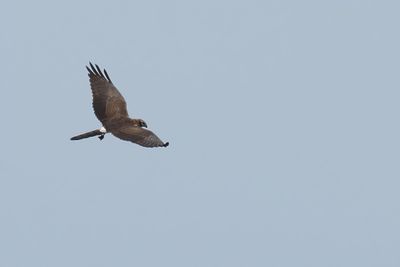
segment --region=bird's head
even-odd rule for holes
[[[134,119],[133,122],[134,126],[140,127],[144,127],[147,128],[147,125],[145,121],[141,119]]]

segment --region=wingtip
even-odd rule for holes
[[[86,68],[88,71],[89,76],[93,75],[102,77],[107,80],[111,83],[113,83],[112,82],[108,74],[105,69],[103,69],[104,73],[104,75],[100,68],[97,64],[92,64],[89,60],[89,66],[86,65]]]
[[[112,82],[106,70],[104,68],[104,73],[110,83],[112,83]]]
[[[168,147],[169,146],[169,142],[167,142],[163,144],[163,147]]]

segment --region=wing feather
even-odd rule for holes
[[[89,73],[88,72],[93,99],[93,106],[94,112],[96,116],[102,123],[106,127],[114,121],[119,120],[122,118],[127,118],[128,116],[126,101],[116,87],[112,84],[111,80],[105,70],[106,75],[104,75],[98,65],[93,66],[90,62],[90,69],[87,65],[86,67]]]
[[[158,136],[157,136],[151,131],[140,127],[132,126],[127,126],[122,128],[121,128],[111,131],[112,134],[117,137],[123,140],[132,142],[145,147],[165,147],[169,145],[168,141],[165,143],[160,140]]]

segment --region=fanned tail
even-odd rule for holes
[[[95,130],[88,132],[72,137],[70,140],[78,140],[87,138],[96,136],[100,135],[104,135],[104,133],[97,129],[98,130]]]

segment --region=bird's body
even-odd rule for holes
[[[119,91],[113,84],[106,70],[104,70],[104,74],[97,65],[93,66],[90,62],[90,68],[87,67],[93,99],[93,103],[92,103],[95,115],[104,126],[100,129],[88,132],[72,137],[71,140],[78,140],[90,137],[97,136],[102,140],[106,133],[110,133],[123,140],[129,141],[145,147],[165,147],[169,145],[169,142],[163,143],[152,131],[142,128],[148,125],[141,119],[133,119],[129,117],[125,100]]]

